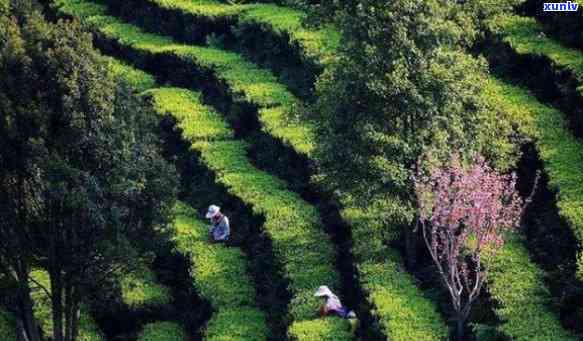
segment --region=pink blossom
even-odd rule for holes
[[[418,165],[419,170],[414,177],[414,184],[419,210],[419,220],[426,245],[449,292],[458,322],[464,323],[469,314],[472,304],[479,295],[487,273],[481,262],[482,255],[493,256],[503,245],[505,232],[518,227],[524,208],[524,204],[515,188],[517,178],[515,174],[507,175],[500,174],[491,168],[482,156],[475,156],[471,164],[463,166],[459,156],[455,153],[444,167],[430,169],[427,174],[422,173],[423,165]]]

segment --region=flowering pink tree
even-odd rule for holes
[[[517,228],[524,208],[523,202],[515,188],[516,176],[501,175],[487,165],[483,157],[477,156],[470,165],[463,166],[458,155],[453,155],[448,165],[441,167],[434,167],[428,171],[429,175],[425,175],[419,170],[414,179],[416,196],[419,208],[419,221],[427,248],[450,295],[457,323],[457,338],[462,341],[465,322],[469,315],[472,305],[479,295],[487,275],[487,271],[482,265],[482,256],[492,256],[503,245],[505,231]]]

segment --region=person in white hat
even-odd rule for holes
[[[324,316],[333,314],[343,318],[350,319],[357,318],[354,312],[343,306],[341,302],[337,296],[326,286],[320,286],[315,292],[314,296],[319,297],[325,298],[325,303],[321,306],[320,311],[320,315]]]
[[[220,212],[220,207],[215,205],[210,205],[206,214],[206,218],[210,219],[211,224],[210,229],[210,236],[213,241],[218,242],[227,241],[230,235],[230,227],[228,218]]]

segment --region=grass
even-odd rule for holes
[[[494,310],[499,319],[504,322],[496,329],[514,340],[576,340],[561,325],[555,314],[550,310],[549,305],[551,301],[550,295],[544,284],[543,273],[529,258],[528,251],[524,245],[523,239],[517,233],[509,233],[502,249],[497,253],[496,257],[483,259],[485,264],[489,270],[488,277],[488,288],[491,295],[499,304]]]
[[[195,266],[193,279],[199,295],[210,302],[215,312],[205,328],[205,335],[207,340],[225,340],[230,337],[251,340],[259,340],[266,339],[268,332],[265,315],[258,308],[255,304],[255,292],[252,281],[246,270],[248,265],[244,255],[240,249],[226,246],[222,244],[213,244],[209,242],[208,225],[196,218],[196,212],[184,203],[178,203],[176,209],[176,216],[174,224],[174,238],[179,252],[190,256],[192,262]]]
[[[0,339],[8,341],[16,340],[16,326],[14,318],[11,314],[5,311],[0,310]]]
[[[49,296],[40,288],[35,284],[31,282],[31,287],[33,288],[32,297],[35,303],[34,310],[34,314],[45,336],[49,336],[53,334],[52,311],[51,302]],[[77,341],[101,341],[105,339],[98,329],[95,322],[88,313],[86,308],[82,305],[81,310],[81,314],[79,322],[79,333]],[[47,271],[38,269],[31,272],[31,277],[49,291],[50,289],[50,281],[48,273]]]
[[[518,87],[510,85],[492,77],[486,88],[490,101],[500,110],[508,113],[517,118],[518,126],[523,134],[533,139],[549,179],[550,190],[557,193],[557,205],[560,215],[565,219],[572,230],[579,244],[583,246],[583,171],[583,153],[583,144],[572,136],[568,130],[566,121],[561,112],[551,107],[542,104],[524,90]],[[578,268],[578,277],[583,279],[583,253],[579,251],[577,264]]]
[[[180,324],[173,322],[166,322],[157,322],[149,323],[145,325],[142,331],[139,335],[137,340],[140,341],[187,341],[187,336],[184,330]]]
[[[493,29],[501,34],[503,41],[509,44],[518,54],[525,55],[531,54],[548,58],[555,67],[568,70],[574,74],[579,83],[579,93],[583,94],[583,62],[583,52],[563,46],[551,38],[545,36],[542,25],[532,18],[517,16],[502,16],[495,19],[492,23]]]

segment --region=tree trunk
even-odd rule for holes
[[[80,306],[79,302],[76,302],[74,306],[72,318],[71,334],[72,338],[71,341],[75,341],[77,339],[79,331],[80,310]]]
[[[463,341],[464,339],[464,327],[465,321],[463,318],[459,317],[456,321],[456,340],[459,341]]]
[[[30,288],[28,287],[28,283],[24,284],[21,284],[19,289],[20,315],[18,319],[22,324],[21,328],[25,331],[25,335],[29,341],[39,341],[41,340],[38,326],[34,317],[33,310],[33,302],[30,296]],[[28,279],[25,281],[28,282]]]
[[[415,269],[417,262],[417,232],[410,228],[410,226],[405,226],[405,233],[406,263],[407,267],[411,270]]]
[[[25,329],[23,320],[17,316],[16,321],[16,340],[19,341],[30,341],[30,340]]]
[[[66,315],[65,319],[66,323],[66,332],[65,337],[66,341],[72,341],[76,340],[78,332],[78,326],[79,318],[80,314],[79,309],[80,306],[79,299],[76,288],[74,286],[67,284],[66,293]]]
[[[63,291],[60,271],[52,271],[50,274],[51,281],[52,305],[53,332],[53,341],[64,341],[63,334],[63,303],[62,305]]]

